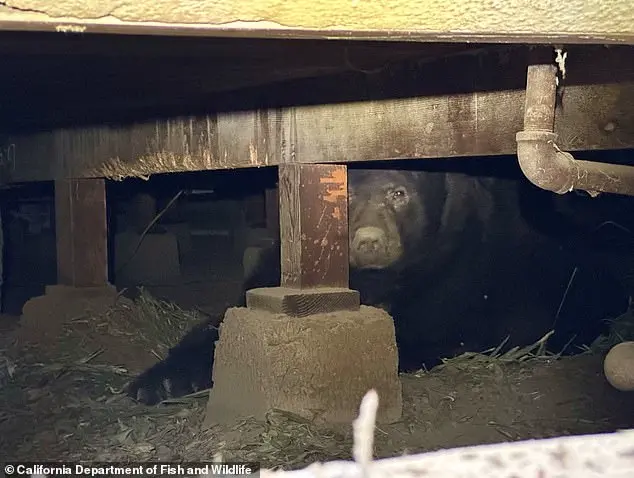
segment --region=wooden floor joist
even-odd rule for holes
[[[375,1],[301,0],[290,2],[283,0],[248,1],[222,0],[138,0],[134,2],[122,2],[118,0],[103,0],[99,2],[9,0],[0,5],[0,30],[43,30],[87,34],[100,32],[138,34],[307,38],[403,39],[421,41],[562,43],[597,43],[634,42],[634,11],[629,0],[570,0],[564,3],[545,0],[523,1],[467,0],[459,2],[448,2],[441,0],[426,0],[411,2],[396,0]]]
[[[515,134],[523,128],[526,59],[499,54],[493,58],[474,57],[446,59],[418,70],[410,64],[349,85],[336,78],[329,80],[309,80],[297,89],[321,104],[298,104],[288,99],[291,106],[222,112],[199,116],[185,116],[120,126],[99,126],[57,130],[0,139],[0,173],[9,181],[48,180],[69,177],[103,177],[116,179],[170,172],[269,166],[293,162],[340,162],[514,154],[516,150]],[[569,54],[562,103],[557,112],[556,125],[560,147],[565,150],[616,149],[634,147],[634,65],[634,49],[621,47],[616,53],[609,49],[595,49],[592,53],[574,52]],[[338,100],[324,101],[333,93]],[[356,91],[361,99],[352,102]]]

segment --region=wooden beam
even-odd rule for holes
[[[304,164],[286,164],[279,167],[280,236],[281,242],[281,286],[289,288],[318,288],[322,287],[347,288],[349,277],[348,242],[347,167],[342,165]]]
[[[547,43],[597,43],[634,42],[634,14],[630,0],[570,0],[566,2],[547,0],[522,1],[467,0],[459,2],[448,2],[441,0],[425,0],[414,2],[395,0],[382,1],[298,0],[291,2],[280,0],[237,2],[233,0],[141,0],[126,5],[116,0],[79,3],[73,0],[38,2],[31,0],[7,0],[0,6],[0,28],[7,30],[54,31],[66,33],[108,33],[207,36],[361,39],[427,41]]]
[[[253,92],[258,101],[268,90],[271,104],[275,100],[292,105],[230,112],[249,95],[236,93],[220,105],[225,112],[194,116],[183,116],[128,125],[105,125],[10,136],[0,140],[0,174],[8,181],[46,180],[73,177],[105,177],[114,179],[168,172],[271,166],[291,162],[342,162],[514,154],[516,150],[515,134],[523,128],[524,92],[527,60],[526,50],[511,49],[480,56],[468,56],[442,60],[419,68],[410,62],[371,77],[363,75],[347,83],[340,76],[329,80],[306,80],[291,88],[287,85]],[[556,126],[560,147],[566,150],[615,149],[634,147],[634,48],[601,48],[573,49],[569,51],[562,107],[557,110]]]
[[[360,161],[516,154],[515,134],[523,128],[524,91],[483,92],[344,104],[220,114],[203,117],[183,117],[120,128],[104,126],[70,129],[6,138],[0,152],[1,176],[12,182],[56,179],[66,177],[104,177],[118,180],[127,177],[142,177],[158,173],[271,166],[285,163],[296,150],[303,153],[300,161],[310,162],[319,153],[323,152],[321,162],[351,162]],[[557,111],[556,132],[560,135],[559,146],[566,150],[616,149],[634,147],[634,132],[632,128],[634,113],[634,82],[609,85],[572,86],[566,89],[565,110]]]
[[[275,38],[271,39],[249,38],[205,37],[196,36],[176,37],[167,35],[157,36],[137,36],[101,34],[81,35],[60,35],[56,32],[5,31],[0,33],[0,56],[10,56],[33,57],[38,60],[48,58],[64,59],[77,56],[113,61],[123,58],[136,58],[140,60],[208,60],[210,69],[219,63],[237,62],[238,64],[255,61],[262,63],[279,60],[282,55],[291,63],[297,62],[308,65],[332,64],[345,65],[344,53],[348,53],[350,62],[355,65],[366,61],[371,64],[401,57],[416,56],[442,56],[444,53],[477,47],[473,45],[449,43],[424,44],[406,41],[392,42],[343,40],[335,42],[320,39],[291,41],[287,38]]]
[[[107,236],[105,181],[101,179],[74,179],[72,180],[58,180],[55,184],[55,211],[57,250],[58,284],[76,287],[86,287],[103,286],[108,283]]]

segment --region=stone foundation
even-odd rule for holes
[[[238,418],[249,416],[262,420],[268,410],[275,408],[298,414],[308,419],[336,423],[350,423],[356,416],[361,399],[369,389],[374,388],[379,393],[380,404],[377,419],[381,424],[399,420],[402,412],[402,390],[398,372],[398,358],[393,321],[385,311],[362,305],[358,310],[316,314],[301,318],[248,308],[232,308],[227,310],[216,347],[213,374],[214,385],[210,394],[205,421],[205,427],[220,423],[228,423]]]

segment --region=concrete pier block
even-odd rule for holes
[[[227,310],[216,347],[213,374],[214,385],[210,393],[204,426],[225,423],[250,415],[262,420],[268,410],[275,408],[294,413],[307,418],[333,423],[349,423],[357,416],[360,400],[371,387],[377,390],[380,402],[377,419],[379,423],[390,423],[400,419],[402,412],[402,388],[398,373],[398,358],[393,321],[385,311],[362,305],[358,310],[321,313],[301,318],[246,308],[231,308]]]
[[[123,232],[115,235],[115,259],[116,283],[121,286],[154,285],[167,285],[177,283],[182,280],[177,237],[171,233],[153,233],[147,234],[141,239],[141,235],[131,232]]]

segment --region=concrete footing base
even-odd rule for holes
[[[402,388],[398,373],[398,358],[393,321],[385,311],[362,305],[358,310],[321,313],[301,318],[248,308],[232,308],[227,310],[216,347],[213,374],[214,385],[210,393],[204,426],[231,422],[241,417],[252,416],[262,420],[268,410],[275,408],[294,413],[308,419],[333,423],[350,423],[357,415],[361,399],[370,388],[377,390],[380,402],[377,419],[379,423],[390,423],[400,419],[402,412]]]
[[[93,311],[101,311],[113,306],[116,302],[118,297],[118,293],[116,288],[110,284],[106,284],[102,286],[84,287],[76,287],[64,285],[49,285],[45,286],[45,295],[34,297],[28,300],[24,305],[22,311],[22,316],[27,317],[31,316],[35,317],[42,316],[43,312],[60,315],[60,307],[62,307],[63,313],[75,313],[68,311],[81,310],[88,306]]]
[[[162,233],[146,234],[141,240],[141,235],[131,232],[123,232],[115,235],[115,260],[116,284],[122,286],[134,286],[142,284],[147,286],[156,285],[167,285],[177,283],[182,280],[181,273],[178,240],[174,233]]]
[[[58,284],[45,286],[45,295],[58,297],[62,296],[74,299],[102,297],[108,297],[113,299],[113,300],[117,298],[118,294],[116,287],[109,283],[102,286],[80,287],[76,287]]]

